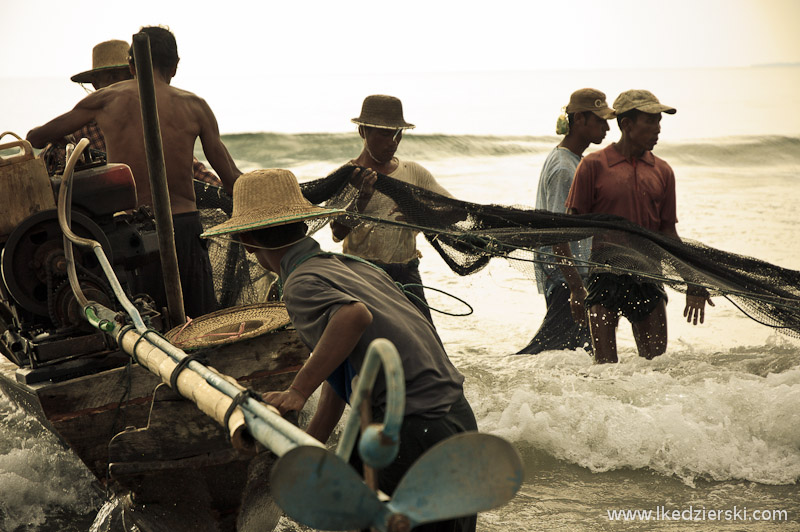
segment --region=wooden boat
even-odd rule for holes
[[[248,468],[254,456],[234,448],[220,425],[120,350],[112,337],[87,324],[67,279],[63,241],[55,210],[54,192],[59,189],[60,180],[48,178],[43,164],[25,140],[0,145],[0,194],[20,199],[0,205],[0,272],[0,390],[56,435],[113,495],[126,495],[126,509],[141,530],[234,530],[243,497],[247,500]],[[309,354],[289,324],[288,316],[281,303],[265,303],[231,308],[196,319],[186,327],[165,333],[187,353],[207,351],[207,364],[256,393],[286,389]],[[135,186],[128,167],[91,160],[74,174],[72,228],[77,234],[100,242],[123,283],[136,273],[138,265],[156,259],[157,245],[151,219],[143,221],[134,215],[120,215],[136,206]],[[111,308],[115,299],[95,258],[78,250],[74,260],[80,267],[79,285],[89,298]],[[163,315],[146,297],[136,304],[153,329],[164,332]]]
[[[119,350],[106,350],[33,369],[21,367],[0,354],[0,389],[60,438],[82,461],[102,485],[117,495],[130,495],[127,507],[142,530],[234,530],[248,481],[248,467],[254,455],[235,450],[221,426],[201,412],[195,404],[182,398]],[[294,329],[284,327],[263,333],[255,330],[241,338],[227,338],[207,353],[207,364],[257,393],[286,389],[309,354],[308,350],[299,340]],[[265,307],[281,310],[282,305],[273,302]],[[147,527],[148,518],[160,528]],[[250,318],[248,327],[253,328],[255,322]],[[184,348],[189,354],[198,349]],[[234,315],[242,309],[232,309]]]

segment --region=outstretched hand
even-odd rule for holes
[[[265,402],[273,406],[278,409],[281,415],[285,415],[288,411],[295,411],[299,412],[304,406],[306,402],[306,398],[296,389],[291,387],[283,392],[268,392],[262,395]]]
[[[687,319],[687,323],[691,323],[696,326],[699,323],[704,323],[705,305],[707,303],[713,307],[715,305],[709,296],[704,294],[700,295],[693,295],[687,294],[686,301],[686,305],[683,314]]]

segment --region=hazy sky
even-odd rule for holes
[[[614,68],[743,66],[765,63],[800,62],[800,0],[547,0],[473,2],[442,0],[405,0],[386,3],[375,0],[302,1],[298,0],[262,1],[221,0],[188,2],[161,0],[118,1],[4,0],[0,9],[0,77],[69,76],[91,67],[91,48],[100,41],[116,38],[128,41],[141,25],[167,25],[176,33],[181,59],[179,73],[188,76],[223,75],[232,77],[264,73],[274,81],[279,72],[333,72],[346,70],[367,72]]]

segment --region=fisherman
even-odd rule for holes
[[[676,109],[662,104],[651,92],[644,90],[629,90],[620,94],[614,102],[614,110],[621,133],[620,141],[586,156],[578,166],[566,204],[569,214],[602,213],[620,216],[647,229],[679,239],[677,231],[675,180],[673,171],[667,163],[651,152],[658,140],[662,113],[674,114]],[[574,318],[579,321],[586,319],[581,309],[587,308],[595,359],[599,363],[617,363],[616,328],[621,314],[631,322],[639,355],[651,359],[664,353],[667,345],[666,293],[662,284],[627,274],[612,273],[599,268],[591,272],[586,287],[574,267],[565,266],[563,270],[571,291]],[[689,286],[684,314],[690,324],[704,323],[705,304],[714,305],[705,289]],[[570,255],[569,246],[556,246],[556,254]],[[604,244],[596,236],[593,240],[593,251]]]
[[[119,40],[110,40],[97,44],[92,51],[92,69],[75,75],[70,78],[73,82],[81,84],[90,83],[96,91],[118,82],[128,80],[133,78],[128,62],[129,43]],[[65,161],[65,144],[70,141],[74,144],[82,138],[87,138],[90,142],[88,148],[106,153],[106,146],[105,139],[96,122],[92,121],[82,127],[71,135],[48,147],[39,156],[46,161],[49,175],[62,172]],[[214,186],[222,186],[220,179],[197,159],[193,157],[193,178]]]
[[[396,281],[406,286],[406,290],[411,293],[409,297],[431,323],[432,319],[422,286],[419,264],[421,255],[416,246],[417,231],[412,229],[360,220],[353,223],[346,217],[339,217],[330,222],[335,242],[342,241],[344,253],[364,258],[383,269]],[[371,95],[364,98],[360,116],[350,121],[358,125],[358,132],[363,141],[363,148],[359,156],[348,163],[374,170],[384,175],[434,192],[445,196],[452,197],[435,179],[428,170],[414,162],[399,160],[395,155],[405,130],[416,127],[404,120],[401,99],[385,95]],[[403,217],[395,203],[387,196],[378,192],[373,194],[362,188],[356,200],[347,208],[372,217],[402,221]]]
[[[301,410],[314,391],[322,385],[319,403],[306,432],[325,443],[337,424],[350,397],[352,379],[360,372],[368,346],[375,338],[387,338],[395,345],[400,355],[405,377],[406,404],[397,458],[378,475],[380,489],[390,496],[412,463],[435,443],[458,433],[478,430],[475,418],[463,391],[464,378],[450,361],[432,324],[424,318],[384,271],[362,259],[322,251],[318,243],[307,235],[304,220],[335,215],[341,212],[314,206],[303,197],[295,176],[288,170],[256,170],[242,175],[234,186],[234,211],[230,220],[208,230],[203,236],[236,235],[264,268],[280,274],[286,308],[300,337],[313,353],[286,391],[265,393],[264,399],[284,413]],[[474,516],[419,527],[414,530],[476,530]],[[386,384],[380,379],[373,390],[373,417],[382,418],[386,408]]]
[[[139,30],[149,35],[151,49],[155,89],[175,236],[175,242],[186,313],[193,318],[217,310],[211,267],[206,245],[199,237],[202,231],[192,180],[192,164],[195,141],[200,139],[207,159],[219,176],[226,191],[231,193],[234,181],[241,174],[221,140],[216,119],[206,101],[192,93],[169,85],[176,72],[179,59],[174,35],[165,27],[144,27]],[[136,186],[139,206],[152,204],[137,81],[132,79],[119,82],[89,94],[70,111],[29,132],[27,138],[34,147],[42,148],[49,142],[56,142],[90,122],[95,121],[106,138],[108,162],[126,163],[131,168]],[[143,271],[136,277],[145,283],[137,289],[148,293],[162,304],[166,301],[159,263],[148,265],[152,271]],[[128,61],[131,74],[136,74],[132,51],[128,49]]]
[[[604,92],[590,88],[585,88],[573,92],[562,116],[557,120],[556,133],[565,137],[548,155],[541,171],[535,205],[536,209],[559,213],[566,212],[565,202],[574,178],[575,171],[587,147],[591,144],[600,144],[609,129],[608,120],[615,116],[607,104]],[[538,291],[545,295],[546,315],[540,327],[529,344],[517,354],[536,354],[548,350],[573,350],[581,346],[591,353],[591,341],[587,324],[578,324],[572,316],[569,298],[570,290],[552,255],[552,248],[548,246],[541,250],[547,254],[537,255],[538,259],[546,262],[534,264]],[[591,241],[587,239],[570,243],[572,257],[585,261],[589,258]],[[585,277],[586,267],[578,265],[579,273]]]

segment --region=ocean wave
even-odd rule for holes
[[[762,375],[762,367],[754,368],[752,362],[773,356],[767,353],[742,354],[670,353],[650,362],[636,357],[621,365],[593,366],[583,352],[551,352],[532,357],[510,357],[506,364],[508,382],[494,382],[492,388],[508,390],[494,396],[481,394],[481,405],[476,409],[481,429],[509,439],[522,449],[546,453],[557,459],[598,473],[622,469],[647,470],[694,485],[698,480],[723,481],[744,480],[773,485],[792,485],[800,481],[800,419],[800,367],[785,367],[783,354],[779,354],[781,372]],[[725,359],[725,365],[715,363],[715,358]]]
[[[264,133],[242,133],[222,136],[224,141],[235,160],[243,166],[260,168],[281,167],[289,168],[313,162],[329,162],[333,168],[360,153],[362,142],[356,133],[318,133],[296,134]],[[654,152],[674,166],[725,167],[747,167],[800,166],[800,137],[773,136],[749,137],[728,137],[686,141],[665,141],[658,144]],[[544,156],[559,142],[559,136],[487,136],[473,135],[409,134],[403,139],[399,153],[402,158],[421,161],[429,161],[453,158],[531,156]],[[204,159],[198,144],[197,157]],[[593,145],[588,151],[598,149]]]

